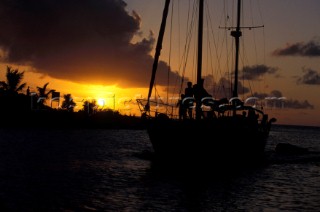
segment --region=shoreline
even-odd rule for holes
[[[90,115],[82,111],[78,112],[71,112],[60,110],[33,110],[35,111],[13,112],[11,111],[6,113],[2,112],[0,114],[1,121],[0,124],[0,128],[42,128],[65,129],[98,129],[96,128],[105,129],[124,129],[143,130],[147,128],[144,126],[143,122],[139,116],[134,116],[122,115],[116,111],[100,111]],[[271,128],[286,127],[294,128],[297,127],[301,128],[301,127],[313,129],[319,129],[320,126],[291,125],[283,124],[273,124]]]
[[[93,129],[97,128],[112,129],[135,129],[140,130],[145,128],[142,123],[140,117],[133,116],[121,115],[119,113],[111,111],[104,111],[98,112],[94,114],[89,115],[83,112],[75,112],[59,111],[55,110],[51,111],[43,110],[38,110],[36,111],[32,111],[21,113],[1,113],[0,115],[1,119],[0,128],[34,128],[77,129]]]

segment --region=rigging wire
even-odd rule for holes
[[[193,43],[192,40],[194,36],[193,31],[195,30],[196,16],[198,9],[198,1],[194,0],[192,4],[190,0],[188,2],[186,33],[184,45],[180,45],[181,38],[180,5],[179,1],[171,5],[171,19],[169,49],[168,69],[167,76],[167,81],[168,89],[171,85],[171,90],[167,90],[167,101],[174,99],[175,92],[180,94],[184,91],[183,88],[185,81],[188,77],[186,77],[187,69],[196,66],[196,58],[195,56],[191,59],[190,55],[197,55],[195,54],[190,54],[191,47]],[[211,88],[213,94],[225,94],[224,96],[229,97],[230,90],[232,92],[233,77],[232,73],[234,68],[229,61],[234,61],[234,56],[233,52],[234,46],[234,41],[230,42],[230,36],[227,29],[222,32],[226,35],[221,37],[224,39],[219,39],[219,36],[216,36],[213,29],[213,25],[211,15],[209,11],[208,1],[205,1],[206,5],[206,21],[208,42],[207,49],[207,59],[206,59],[208,70],[211,70],[211,75],[216,77],[212,80],[214,83]],[[220,24],[223,20],[223,24],[221,28],[230,29],[232,28],[234,20],[234,15],[231,16],[229,10],[230,7],[233,14],[236,8],[234,0],[231,4],[231,6],[227,0],[225,0],[223,6],[222,14],[220,17]],[[180,83],[176,81],[180,78],[178,76],[175,83],[171,78],[172,57],[173,45],[178,45],[179,47],[175,51],[179,50],[178,57],[178,72],[181,77]],[[246,49],[243,43],[244,38],[241,37],[241,44],[242,52],[240,57],[243,65],[247,60]],[[173,43],[173,32],[177,33],[179,38],[177,43]],[[244,79],[245,75],[242,75],[242,94],[245,93]],[[224,54],[222,48],[220,51],[219,48],[225,46],[228,54]],[[179,23],[175,25],[174,20],[174,16],[177,16],[178,15],[177,19]],[[255,50],[257,56],[257,48],[256,39],[254,39]],[[222,65],[222,58],[226,56],[226,61],[224,65]],[[178,29],[177,31],[173,31],[174,24]],[[227,71],[227,75],[222,74],[225,68]],[[251,91],[253,84],[248,83]],[[178,7],[178,11],[174,12],[174,8]],[[194,65],[186,64],[191,62],[192,60]],[[253,25],[253,19],[251,16],[251,21]],[[243,22],[244,18],[242,18],[242,26]],[[191,79],[195,79],[193,75]],[[172,94],[172,98],[170,98],[170,94]],[[243,11],[241,16],[244,16]],[[215,61],[212,60],[215,56]],[[251,14],[252,12],[252,6],[251,8]],[[242,68],[243,71],[244,64]]]
[[[232,70],[232,65],[230,68],[230,61],[233,61],[233,54],[230,54],[230,52],[234,52],[233,49],[233,39],[229,45],[229,35],[225,29],[224,31],[224,36],[223,36],[226,42],[226,55],[225,53],[226,59],[226,68],[225,66],[227,76],[226,80],[229,80],[229,87],[225,88],[224,86],[227,85],[223,79],[225,79],[225,77],[220,80],[219,84],[220,84],[222,91],[221,90],[222,94],[224,91],[224,96],[227,96],[227,93],[231,93],[232,91],[232,80],[230,70]],[[223,15],[223,24],[224,28],[227,29],[228,25],[231,26],[233,26],[233,22],[232,19],[230,24],[230,17],[228,12],[229,8],[229,6],[228,1],[225,0],[224,2]],[[231,8],[231,12],[234,11],[234,4],[232,4]],[[231,55],[231,59],[230,57],[229,55]]]
[[[255,30],[252,30],[253,37],[252,41],[253,40],[254,51],[255,53],[254,55],[256,63],[257,65],[258,59],[257,43],[256,41]],[[252,1],[251,0],[249,1],[250,3],[250,14],[251,22],[251,26],[254,26],[255,25],[254,21],[253,16]],[[248,82],[249,90],[251,94],[251,96],[255,95],[253,93],[254,87],[253,89],[254,84],[251,81],[247,80]],[[245,80],[244,77],[245,73],[244,75],[244,68],[241,70],[243,70],[243,81]],[[246,58],[247,60],[249,59],[247,58]],[[243,48],[245,51],[244,47]],[[245,85],[244,82],[243,84]],[[242,66],[244,67],[244,65]]]
[[[173,29],[172,31],[173,23],[173,13],[174,1],[172,1],[171,8],[171,17],[170,22],[169,43],[169,49],[168,62],[167,79],[167,88],[169,88],[170,84],[170,79],[171,63],[171,58],[172,42],[172,33]],[[169,103],[169,89],[167,89],[166,94],[166,102]]]
[[[210,58],[213,58],[212,52],[213,52],[212,48],[216,49],[215,50],[216,66],[216,73],[214,73],[214,69],[213,60],[207,59],[207,61],[211,60],[210,67],[211,65],[212,84],[212,88],[213,96],[215,96],[215,98],[220,98],[220,86],[216,86],[219,84],[214,81],[218,78],[213,76],[218,76],[223,77],[223,75],[221,65],[221,61],[223,53],[223,51],[218,51],[219,48],[218,45],[220,42],[219,35],[217,39],[216,37],[213,29],[213,25],[210,10],[209,12],[209,7],[207,2],[206,1],[207,7],[206,17],[208,32],[208,43],[209,53],[206,55],[210,55]],[[224,46],[227,39],[223,39],[221,42],[221,46]],[[227,17],[223,14],[222,12],[223,17]],[[227,21],[224,21],[224,27],[226,22]],[[222,89],[225,90],[223,87],[222,85]],[[221,17],[220,19],[220,24],[221,22]],[[212,41],[213,43],[213,48],[212,45]]]
[[[181,81],[180,82],[176,81],[180,78],[176,76],[175,82],[171,82],[171,90],[167,90],[167,93],[171,93],[172,94],[171,98],[167,98],[167,103],[169,103],[169,99],[171,100],[176,100],[175,96],[176,94],[177,84],[179,84],[179,92],[177,93],[181,94],[183,90],[183,86],[185,78],[186,78],[185,75],[187,67],[187,63],[189,55],[191,42],[193,33],[191,32],[194,28],[195,24],[196,4],[194,3],[192,7],[190,3],[191,0],[189,0],[187,19],[186,38],[184,46],[184,49],[182,57],[180,55],[180,42],[178,42],[179,47],[178,50],[179,53],[178,58],[181,58],[179,64],[178,72],[181,77]],[[171,66],[172,49],[173,31],[173,20],[175,16],[174,13],[175,8],[172,3],[171,12],[171,19],[170,36],[170,40],[169,44],[170,46],[168,64],[169,62],[169,69]],[[181,39],[180,28],[180,7],[179,0],[178,1],[178,13],[177,11],[178,17],[178,41],[182,40]],[[169,78],[168,78],[167,82],[169,86],[170,85],[169,80]],[[170,78],[169,74],[170,70],[168,70],[168,77]]]
[[[190,49],[192,38],[193,33],[192,32],[195,26],[195,16],[197,8],[196,3],[196,1],[194,1],[192,8],[189,0],[189,6],[187,18],[186,38],[185,42],[184,49],[180,65],[179,66],[179,70],[183,69],[182,70],[182,80],[180,85],[180,89],[179,93],[183,92],[182,91],[182,87],[184,83],[185,74],[187,66],[187,63],[189,56]]]
[[[206,60],[207,64],[206,66],[208,70],[211,70],[211,77],[209,83],[210,81],[210,85],[209,89],[213,95],[214,97],[215,91],[214,80],[213,75],[214,77],[213,60],[212,49],[211,38],[211,34],[212,32],[213,42],[215,46],[215,37],[211,26],[212,26],[208,2],[206,0],[205,5],[206,3],[205,9],[206,7],[206,13],[205,11],[206,16],[205,21],[206,19],[206,28],[209,29],[205,32],[207,32],[207,49]],[[207,76],[210,77],[210,75]],[[206,78],[206,80],[205,83],[207,80]],[[219,61],[218,62],[219,64]],[[209,74],[209,71],[208,72]]]
[[[263,27],[262,29],[263,45],[263,64],[266,64],[266,45],[265,32],[265,28]],[[260,19],[264,27],[264,24],[265,26],[264,21],[261,9],[262,7],[260,6],[260,2],[261,1],[257,0],[258,10],[260,17]],[[263,78],[264,83],[264,87],[262,89],[264,93],[264,91],[266,83],[266,77]]]
[[[230,71],[229,73],[228,71],[228,76],[230,93],[232,92],[233,88],[233,76],[232,71]],[[236,10],[235,3],[236,5],[235,1],[232,1],[231,12],[231,14],[236,14]],[[234,49],[235,44],[234,44],[235,42],[233,38],[230,46],[230,52],[235,52]],[[231,18],[231,26],[232,26],[236,25],[234,23],[234,16],[236,16],[237,15],[232,15]],[[229,54],[231,55],[231,59],[229,60],[234,61],[235,59],[235,55],[233,54]],[[235,68],[234,64],[233,63],[232,61],[231,69],[230,70],[234,70]],[[228,36],[230,36],[229,34]],[[229,55],[228,53],[227,55]]]
[[[252,31],[252,41],[254,49],[254,55],[252,55],[252,58],[256,58],[253,60],[255,61],[255,65],[244,65],[246,64],[250,64],[249,60],[246,54],[246,49],[244,45],[244,42],[242,42],[243,56],[240,58],[242,58],[243,66],[242,70],[243,74],[243,90],[244,88],[245,90],[245,80],[247,83],[252,97],[256,94],[252,92],[255,90],[256,92],[258,89],[254,87],[257,86],[254,82],[248,79],[246,81],[244,71],[245,71],[244,67],[252,68],[256,67],[257,69],[261,63],[259,63],[259,56],[261,51],[258,51],[257,46],[258,48],[257,41],[257,35],[255,30],[254,29],[258,28],[262,28],[263,38],[265,38],[264,33],[264,24],[262,20],[262,17],[260,8],[260,6],[258,11],[259,11],[262,24],[263,25],[259,25],[255,26],[256,24],[253,11],[253,5],[254,5],[251,0],[250,0],[249,4],[250,10],[250,14],[251,26],[253,27],[245,27]],[[262,40],[264,40],[263,45],[263,61],[265,64],[265,39]],[[243,36],[243,41],[245,38],[245,36]],[[261,90],[261,86],[259,89]],[[243,95],[244,93],[244,89],[243,91]],[[245,35],[244,32],[243,35]],[[259,83],[258,86],[260,85]]]
[[[239,51],[239,55],[240,61],[242,61],[242,93],[242,99],[244,99],[245,89],[245,77],[244,70],[245,62],[243,61],[247,60],[246,51],[244,43],[245,38],[245,34],[246,33],[242,32],[242,36],[240,37],[241,43],[240,41],[242,53],[241,55]],[[242,0],[241,9],[241,25],[244,26],[245,16],[244,11],[243,2]],[[250,87],[250,84],[249,85]]]
[[[182,57],[180,52],[181,48],[180,45],[181,35],[181,31],[180,26],[181,28],[180,19],[180,4],[178,4],[178,13],[177,11],[178,17],[178,56],[179,60],[178,64],[178,72],[181,77],[181,81],[179,82],[176,81],[180,78],[178,77],[176,78],[172,91],[172,95],[174,95],[176,93],[181,94],[182,90],[182,86],[183,82],[184,82],[186,65],[182,65],[186,63],[188,55],[187,57],[187,53],[189,48],[190,48],[188,43],[189,37],[190,36],[192,36],[192,33],[188,33],[188,29],[187,27],[186,37],[186,41],[184,47],[183,53]],[[189,26],[190,18],[190,0],[189,2],[187,20],[187,26]],[[178,93],[176,90],[177,88],[177,84],[179,84],[179,89]],[[172,17],[173,15],[175,13],[172,13]],[[191,24],[192,25],[193,25],[192,21]]]

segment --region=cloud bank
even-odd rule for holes
[[[299,42],[292,44],[287,44],[287,46],[283,48],[279,48],[272,52],[272,55],[277,56],[296,56],[315,57],[319,57],[320,55],[320,44],[319,39],[315,39],[306,43],[304,42]]]
[[[301,84],[314,85],[320,85],[320,73],[312,69],[303,69],[303,75],[297,79],[297,84]]]
[[[138,43],[130,43],[133,37],[141,34],[140,30],[141,18],[134,10],[130,15],[126,10],[126,3],[121,0],[57,0],[53,1],[33,0],[12,0],[10,1],[0,1],[0,27],[2,31],[0,35],[0,48],[4,55],[1,59],[2,62],[20,65],[31,65],[36,72],[46,74],[54,78],[63,79],[77,82],[117,84],[122,87],[148,87],[153,59],[150,55],[155,39],[152,33],[146,38],[142,38]],[[159,69],[169,70],[167,64],[163,62],[159,64]],[[166,79],[167,75],[164,71],[159,73]],[[164,84],[166,80],[160,80],[157,84]],[[170,72],[172,76],[179,77],[176,73]]]
[[[246,66],[244,67],[242,72],[242,76],[239,77],[246,80],[261,80],[264,75],[267,74],[275,75],[278,71],[278,68],[270,67],[269,67],[265,65],[256,65],[252,66]]]

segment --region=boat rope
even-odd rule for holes
[[[173,13],[174,1],[172,1],[171,8],[171,12],[170,27],[169,36],[170,34],[169,39],[169,51],[168,60],[167,79],[167,88],[171,87],[170,86],[170,80],[171,64],[171,58],[172,42],[172,37],[173,29],[172,31],[173,23]],[[169,102],[169,89],[167,89],[166,94],[166,102]]]

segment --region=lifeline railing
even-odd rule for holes
[[[153,117],[154,117],[160,114],[164,114],[168,116],[170,118],[176,118],[178,117],[177,106],[175,105],[170,104],[155,100],[149,100],[149,110],[145,110],[145,107],[147,103],[147,99],[136,99],[141,114],[146,113],[147,113],[148,116]]]

